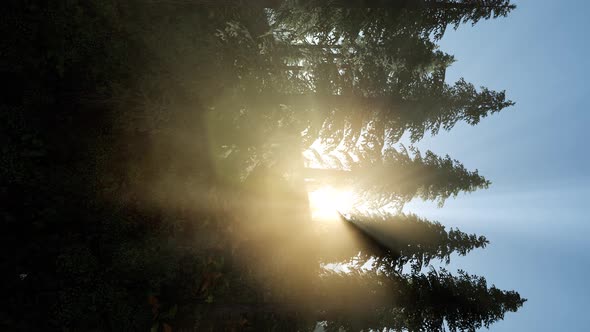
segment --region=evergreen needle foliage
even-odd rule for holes
[[[311,219],[308,198],[308,183],[352,186],[362,203],[375,208],[392,207],[398,210],[413,197],[442,202],[458,194],[488,187],[489,181],[452,158],[398,147],[401,136],[408,135],[414,143],[428,133],[452,129],[459,121],[472,125],[513,104],[502,91],[478,88],[462,79],[452,84],[445,81],[445,70],[455,59],[439,50],[436,44],[448,27],[506,16],[514,7],[508,0],[342,1],[338,2],[262,0],[258,6],[244,6],[242,1],[226,0],[217,6],[208,1],[27,0],[6,2],[0,15],[2,39],[0,134],[3,143],[0,158],[0,189],[3,251],[0,266],[6,280],[0,286],[5,306],[0,312],[0,327],[12,331],[311,331],[320,325],[330,330],[473,331],[503,319],[506,312],[516,312],[525,301],[518,293],[489,286],[485,279],[460,271],[455,274],[431,267],[432,260],[448,260],[489,244],[484,237],[468,234],[410,214],[357,213],[326,226]],[[353,262],[348,273],[328,269],[329,263]],[[371,270],[359,266],[372,261]]]

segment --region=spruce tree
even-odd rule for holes
[[[449,156],[441,157],[428,150],[423,156],[417,149],[413,156],[405,150],[398,151],[390,147],[380,155],[375,156],[367,153],[353,156],[343,153],[331,155],[332,158],[324,158],[318,153],[315,158],[322,158],[320,163],[316,160],[317,168],[306,168],[303,173],[307,179],[315,182],[342,188],[351,188],[374,208],[390,207],[399,210],[413,198],[436,201],[441,208],[447,198],[456,196],[461,192],[469,193],[479,189],[486,189],[491,183],[480,175],[477,170],[469,172],[459,161],[451,159]],[[364,158],[360,161],[354,161],[352,157]]]
[[[349,117],[353,128],[361,128],[366,125],[367,113],[375,112],[385,124],[383,128],[394,130],[396,140],[407,130],[414,141],[418,140],[428,131],[435,134],[441,129],[450,130],[459,120],[474,124],[484,117],[513,104],[502,93],[483,88],[479,92],[470,84],[461,79],[453,85],[447,85],[444,81],[444,72],[453,61],[452,56],[440,52],[429,38],[432,33],[440,37],[448,24],[456,25],[462,22],[476,23],[481,19],[506,15],[514,6],[507,1],[492,1],[484,5],[460,1],[427,1],[415,6],[405,2],[398,7],[393,0],[391,9],[359,8],[352,10],[337,4],[333,6],[314,6],[313,2],[306,7],[286,7],[273,11],[274,28],[281,31],[282,43],[291,44],[292,56],[305,66],[299,68],[308,74],[297,76],[312,78],[310,96],[296,96],[297,104],[291,104],[288,97],[283,103],[302,109],[316,106],[329,114],[328,108],[336,108],[341,115],[351,110],[362,115]],[[319,130],[317,124],[313,130]]]
[[[407,274],[368,272],[352,272],[349,276],[338,273],[326,273],[322,280],[325,289],[316,302],[325,314],[321,319],[326,322],[328,331],[335,331],[341,328],[352,331],[358,331],[371,329],[378,330],[386,329],[416,331],[474,331],[479,328],[486,327],[504,317],[505,313],[517,311],[526,300],[521,298],[518,293],[510,291],[502,291],[493,286],[488,287],[485,278],[472,275],[459,271],[455,276],[442,268],[439,272],[432,270],[423,274]]]
[[[490,242],[483,236],[478,236],[474,234],[467,234],[457,229],[446,229],[441,223],[430,221],[413,214],[363,213],[353,211],[342,216],[342,223],[334,223],[323,230],[325,238],[329,236],[329,232],[340,230],[346,240],[322,243],[321,258],[325,263],[343,261],[358,267],[372,261],[371,267],[378,270],[382,268],[396,270],[402,272],[403,268],[411,268],[413,272],[418,273],[421,269],[429,266],[431,262],[438,261],[449,264],[453,254],[464,256],[472,250],[479,248],[485,248]]]

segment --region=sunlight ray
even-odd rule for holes
[[[316,190],[309,192],[308,197],[309,197],[310,207],[312,214],[312,220],[329,221],[339,220],[339,213],[344,213],[347,211],[351,210],[354,203],[354,195],[352,191],[348,190],[338,190],[330,186],[325,186]]]

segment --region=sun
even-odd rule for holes
[[[339,212],[344,213],[350,210],[354,202],[354,196],[352,191],[336,189],[330,186],[326,186],[310,192],[308,194],[310,207],[313,220],[328,221],[339,220]]]

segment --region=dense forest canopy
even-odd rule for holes
[[[5,229],[0,238],[6,247],[0,265],[8,280],[1,285],[7,309],[0,312],[0,326],[13,331],[49,330],[74,331],[288,331],[393,329],[415,331],[471,331],[503,319],[506,312],[516,312],[526,300],[517,293],[489,286],[483,277],[432,267],[433,260],[448,263],[451,258],[489,245],[485,237],[445,228],[442,224],[400,212],[404,204],[416,197],[442,203],[460,193],[489,187],[490,181],[451,158],[399,145],[404,134],[414,143],[426,135],[452,129],[459,121],[473,125],[513,104],[503,91],[495,91],[464,81],[446,82],[445,71],[455,60],[436,46],[447,28],[508,15],[515,7],[507,0],[335,1],[326,6],[317,1],[261,1],[256,7],[229,0],[215,6],[206,1],[41,1],[8,1],[0,21],[3,28],[1,127],[1,194]],[[307,192],[325,187],[350,190],[355,199],[328,223],[313,219]],[[348,273],[328,268],[331,263],[347,263]]]

